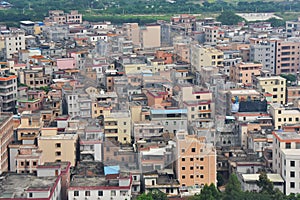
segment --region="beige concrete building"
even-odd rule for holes
[[[156,48],[160,47],[161,43],[161,28],[159,24],[148,24],[146,25],[140,29],[140,40],[142,48],[146,49],[149,48]]]
[[[123,31],[123,32],[127,38],[128,39],[132,41],[133,45],[139,46],[140,44],[140,32],[138,23],[124,23],[122,27]]]
[[[210,185],[211,183],[216,184],[216,151],[211,143],[206,143],[204,137],[198,137],[194,135],[189,135],[185,132],[178,132],[176,136],[176,171],[177,177],[182,187],[197,186],[203,186],[206,184]]]
[[[270,107],[270,113],[273,119],[273,123],[275,130],[277,130],[282,129],[283,125],[289,124],[290,125],[294,124],[298,124],[300,121],[299,122],[300,116],[300,112],[299,108],[287,108],[278,103],[272,103]]]
[[[292,87],[287,87],[287,103],[296,103],[300,98],[300,86],[290,86]]]
[[[38,143],[39,149],[43,151],[42,152],[41,163],[50,162],[58,162],[67,161],[71,162],[71,166],[75,166],[76,162],[78,135],[75,133],[68,133],[58,134],[57,129],[58,128],[43,128],[41,131],[41,136],[38,137]]]
[[[111,115],[105,116],[104,117],[104,135],[106,139],[110,139],[114,141],[117,141],[123,144],[130,143],[131,143],[131,116],[129,112],[125,112],[113,112],[109,114]]]
[[[300,50],[300,43],[297,38],[295,41],[291,40],[287,41],[282,41],[278,40],[276,41],[277,46],[276,55],[276,68],[275,72],[278,76],[282,73],[294,73],[299,72],[299,68]]]
[[[8,145],[13,141],[13,117],[12,113],[0,113],[0,157],[0,174],[2,174],[4,172],[8,171],[9,161]]]
[[[176,54],[177,58],[177,60],[182,61],[188,63],[190,63],[190,49],[189,44],[185,43],[175,43],[174,46],[174,53]]]
[[[254,77],[253,80],[254,86],[255,84],[257,88],[260,92],[265,93],[269,93],[273,95],[272,100],[273,104],[274,103],[286,104],[286,79],[279,76],[274,76],[270,77]]]
[[[230,79],[235,82],[238,83],[246,85],[251,85],[252,83],[252,76],[256,76],[260,75],[260,71],[262,68],[262,64],[258,63],[248,63],[242,62],[240,63],[239,63],[235,66],[231,66],[230,69]]]
[[[30,111],[23,111],[21,114],[20,119],[21,117],[21,122],[17,129],[17,140],[21,141],[24,143],[30,144],[34,144],[35,140],[38,136],[41,129],[42,126],[43,128],[43,123],[42,118],[40,113],[33,113]]]
[[[223,52],[219,50],[212,47],[208,47],[202,46],[198,44],[195,44],[191,45],[191,54],[190,56],[192,68],[193,71],[200,71],[201,66],[202,67],[209,66],[223,66],[224,54]]]

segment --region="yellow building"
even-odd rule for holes
[[[30,111],[23,111],[20,117],[20,124],[17,129],[17,139],[20,141],[26,140],[27,142],[32,141],[29,143],[34,144],[34,140],[38,137],[40,130],[43,125],[43,123],[42,118],[40,113],[33,113]]]
[[[224,54],[223,52],[219,50],[212,47],[205,47],[198,44],[195,44],[191,46],[191,57],[190,55],[191,60],[192,70],[195,71],[200,71],[201,66],[202,67],[213,66],[223,66]]]
[[[273,76],[271,77],[255,77],[255,79],[254,81],[258,90],[259,90],[263,93],[269,93],[273,95],[272,99],[274,100],[271,102],[275,103],[286,104],[286,79],[279,76]]]
[[[109,115],[104,117],[104,132],[105,138],[117,141],[124,144],[129,143],[131,143],[131,117],[129,112],[114,112]]]
[[[217,179],[216,176],[216,151],[212,143],[205,143],[205,137],[199,137],[195,135],[190,135],[186,132],[178,132],[176,135],[176,157],[177,155],[176,164],[176,171],[177,177],[182,187],[197,186],[203,186],[206,184],[210,185],[211,183],[216,184]]]
[[[273,119],[273,123],[275,130],[277,130],[282,129],[283,125],[287,125],[298,124],[300,123],[299,118],[300,120],[300,112],[298,108],[294,108],[294,109],[287,108],[278,103],[272,103],[270,107],[270,113]]]
[[[76,162],[76,154],[78,135],[74,133],[70,133],[58,134],[57,132],[57,128],[43,128],[41,131],[41,136],[38,137],[38,143],[39,149],[43,151],[42,152],[41,163],[50,162],[60,162],[67,161],[71,162],[71,166],[75,166]]]

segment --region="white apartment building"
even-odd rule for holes
[[[291,193],[299,193],[300,184],[299,180],[300,180],[300,136],[297,132],[289,132],[275,131],[271,134],[273,134],[273,172],[281,174],[282,178],[284,179],[285,183],[284,194],[288,195]]]
[[[8,59],[12,58],[13,54],[18,53],[19,50],[24,50],[26,48],[25,43],[25,33],[19,32],[21,33],[14,33],[9,35],[5,37],[5,43],[6,55],[6,59]]]

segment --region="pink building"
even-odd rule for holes
[[[18,112],[20,113],[24,111],[36,111],[41,109],[43,105],[43,103],[45,92],[41,90],[32,90],[27,92],[27,98],[25,99],[19,99],[17,100],[18,104]]]
[[[74,69],[76,68],[75,64],[75,60],[72,56],[71,58],[64,58],[58,59],[56,60],[58,69],[60,70],[69,69]]]

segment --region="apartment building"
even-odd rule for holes
[[[13,75],[0,75],[0,112],[1,110],[4,112],[15,112],[16,109],[15,109],[17,98],[17,76]]]
[[[106,139],[110,139],[112,140],[117,141],[123,144],[127,144],[131,143],[131,116],[130,112],[126,111],[127,112],[123,111],[124,112],[118,111],[120,112],[113,112],[109,114],[111,115],[105,116],[104,117],[104,136]]]
[[[156,48],[160,47],[161,43],[161,28],[159,24],[147,24],[143,27],[141,27],[140,32],[140,37],[141,47],[145,49],[150,48]]]
[[[299,165],[300,161],[299,155],[300,153],[300,136],[297,132],[293,132],[273,131],[273,171],[276,173],[280,173],[285,182],[284,187],[284,192],[287,196],[292,193],[298,193],[300,185],[299,181],[300,175]]]
[[[300,86],[289,86],[291,87],[287,87],[287,103],[296,103],[300,98]]]
[[[18,141],[22,141],[22,143],[29,144],[35,144],[35,140],[39,135],[39,133],[41,129],[42,126],[43,128],[43,123],[42,118],[40,113],[33,113],[30,111],[23,111],[20,116],[21,121],[20,124],[17,128],[17,139]]]
[[[299,34],[300,28],[299,30],[300,26],[300,19],[298,16],[298,19],[294,21],[286,21],[286,31],[287,37],[294,37],[298,34],[297,33]]]
[[[275,74],[276,62],[275,51],[276,53],[276,40],[270,40],[272,39],[265,40],[257,38],[251,38],[249,39],[250,43],[250,61],[253,62],[258,62],[262,64],[263,65],[262,68],[265,69],[271,70],[273,74]]]
[[[132,41],[133,45],[138,46],[140,45],[140,31],[138,23],[124,23],[122,27],[123,32],[125,35],[127,39]]]
[[[41,130],[41,134],[38,138],[38,144],[39,148],[42,152],[41,163],[50,162],[56,162],[67,161],[71,163],[71,166],[75,166],[77,159],[77,152],[78,134],[74,133],[64,133],[60,134],[57,132],[57,128],[53,128],[49,127],[50,128],[44,128]]]
[[[300,52],[300,42],[297,38],[293,40],[284,40],[286,41],[281,40],[277,40],[276,47],[277,47],[276,56],[276,68],[275,72],[277,76],[283,73],[294,73],[299,72],[300,68],[299,66]]]
[[[240,84],[247,85],[251,85],[252,83],[252,76],[256,76],[260,75],[260,71],[262,68],[262,64],[258,63],[250,63],[240,62],[242,63],[238,63],[235,65],[230,67],[230,79],[235,82]]]
[[[8,169],[12,172],[21,173],[37,173],[37,168],[41,163],[41,159],[42,151],[38,149],[38,147],[34,145],[11,144],[10,144],[9,146],[10,160],[10,169]]]
[[[164,170],[162,171],[156,172],[158,171],[153,171],[145,173],[143,173],[143,179],[145,183],[145,194],[154,190],[158,190],[164,193],[169,197],[175,197],[179,195],[179,190],[180,186],[179,181],[175,178],[174,174],[170,173],[170,170]]]
[[[165,131],[167,131],[170,133],[176,134],[179,130],[187,130],[187,109],[171,108],[166,109],[160,108],[151,108],[150,111],[150,119],[153,123],[154,122],[161,124],[165,126]]]
[[[175,43],[174,46],[174,52],[177,57],[177,60],[180,61],[187,63],[190,63],[190,49],[189,44],[185,43]]]
[[[182,132],[178,132],[176,136],[176,167],[175,169],[177,177],[180,183],[181,187],[203,186],[206,184],[210,185],[211,183],[216,184],[216,151],[211,143],[205,143],[205,137],[198,137],[194,135],[189,135],[184,131]]]
[[[42,87],[47,87],[50,83],[51,77],[50,75],[46,75],[42,69],[38,69],[36,70],[23,70],[19,71],[18,76],[20,83],[24,84],[33,89],[38,89]]]
[[[275,103],[286,104],[286,79],[279,76],[263,77],[257,76],[259,77],[253,77],[253,83],[260,92],[264,93],[268,93],[272,95],[272,102]]]
[[[19,113],[20,113],[27,110],[28,111],[37,111],[41,109],[43,107],[44,99],[45,92],[41,90],[30,90],[28,91],[27,92],[27,96],[24,98],[22,97],[17,100],[17,108]]]
[[[0,113],[0,156],[1,154],[0,161],[0,174],[9,170],[9,153],[8,148],[9,144],[13,141],[13,136],[14,132],[13,127],[13,117],[12,113]],[[1,195],[1,191],[0,193]]]
[[[151,139],[151,137],[161,136],[164,132],[164,126],[161,124],[149,121],[137,121],[133,123],[133,137],[135,142],[136,142],[143,139]]]
[[[6,55],[5,53],[6,59],[10,59],[21,50],[23,50],[26,48],[25,39],[25,33],[20,31],[18,32],[12,33],[9,35],[5,36],[5,49]]]
[[[291,108],[285,107],[282,105],[278,103],[274,103],[270,105],[270,107],[269,111],[273,119],[273,123],[275,130],[279,130],[283,128],[284,125],[289,125],[298,124],[300,121],[299,122],[300,116],[300,112],[299,108]]]
[[[173,154],[176,145],[174,141],[164,142],[165,141],[155,142],[155,140],[153,136],[153,141],[145,143],[141,142],[138,143],[139,160],[138,158],[138,160],[140,169],[144,172],[148,172],[156,170],[163,170],[169,168],[169,166],[173,163],[174,159],[174,152]],[[157,137],[157,139],[163,139],[158,137]]]
[[[74,176],[70,183],[70,187],[68,189],[68,199],[73,199],[80,200],[91,199],[112,200],[110,199],[126,200],[131,198],[132,182],[132,177],[128,174],[123,174],[109,174],[94,176]]]
[[[201,66],[202,67],[209,66],[223,66],[224,53],[223,52],[212,47],[200,46],[202,45],[196,44],[192,44],[191,47],[191,53],[190,57],[191,61],[192,71],[200,71]]]
[[[225,34],[224,35],[224,31],[222,31],[220,27],[216,26],[206,26],[204,27],[205,37],[205,43],[216,44],[217,42],[218,41],[224,38]]]
[[[87,160],[102,161],[103,157],[102,152],[103,135],[103,131],[100,127],[94,126],[89,126],[84,129],[77,132],[79,136],[80,154],[80,160]]]
[[[68,23],[72,23],[81,24],[82,22],[82,14],[79,14],[77,10],[74,10],[70,11],[70,13],[67,13],[65,19],[66,17],[66,22]]]
[[[81,93],[79,90],[75,90],[73,91],[65,91],[65,102],[67,107],[67,111],[69,115],[73,117],[80,116],[80,117],[87,118],[92,116],[91,111],[92,111],[91,107],[92,101],[89,97],[88,94]]]

